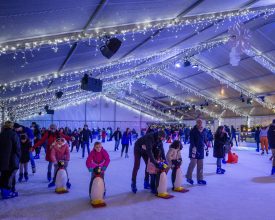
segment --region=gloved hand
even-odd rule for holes
[[[158,167],[160,170],[164,170],[167,169],[168,165],[167,166],[167,162],[160,162],[158,163]]]
[[[93,173],[91,172],[93,172],[93,168],[89,168],[89,170],[88,168],[89,172]]]
[[[95,170],[93,170],[95,174],[100,174],[102,172],[102,168],[98,166],[93,169]]]

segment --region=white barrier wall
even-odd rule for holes
[[[134,128],[139,132],[141,127],[142,129],[147,127],[146,123],[152,121],[157,120],[150,116],[135,110],[119,103],[116,103],[102,98],[96,100],[88,101],[86,108],[86,119],[87,123],[90,128],[105,128],[110,127],[114,128],[119,127],[124,131],[127,127]],[[76,128],[83,127],[85,120],[85,104],[80,104],[82,105],[67,107],[69,108],[56,110],[53,116],[53,122],[56,123],[58,127],[65,127]],[[18,121],[26,126],[30,125],[32,121],[36,121],[40,126],[48,128],[51,123],[51,115],[38,115],[34,117],[24,120]]]

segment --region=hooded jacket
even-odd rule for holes
[[[268,131],[268,135],[267,133],[268,137],[269,146],[271,149],[275,149],[275,123],[274,123],[270,125]]]
[[[109,154],[108,154],[106,150],[102,147],[101,151],[99,152],[97,152],[94,148],[91,152],[88,157],[86,161],[86,165],[88,169],[93,168],[93,169],[97,167],[98,166],[103,167],[103,166],[107,168],[110,162]]]
[[[59,138],[61,139],[57,139],[51,146],[51,152],[50,157],[52,162],[56,163],[61,160],[64,161],[69,161],[70,159],[70,157],[69,146],[67,142],[64,138]]]

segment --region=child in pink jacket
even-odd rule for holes
[[[51,152],[50,157],[54,164],[54,176],[53,180],[48,186],[48,187],[52,187],[55,186],[55,181],[58,168],[58,162],[60,161],[64,161],[64,167],[67,172],[67,169],[68,163],[70,159],[70,155],[69,146],[67,142],[64,138],[58,138],[51,146]],[[71,185],[68,179],[67,186],[69,189]],[[67,174],[68,176],[68,173]]]
[[[94,177],[95,179],[94,170],[99,168],[100,167],[102,171],[101,172],[101,176],[104,180],[104,173],[106,170],[110,162],[110,160],[109,155],[105,149],[103,149],[101,142],[95,142],[93,150],[90,153],[86,161],[86,165],[90,173],[91,172],[92,174],[90,184],[90,188],[89,192],[91,192],[91,188],[93,181]]]

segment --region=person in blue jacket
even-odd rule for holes
[[[198,119],[195,126],[192,129],[190,133],[190,140],[189,155],[190,161],[186,176],[188,184],[189,183],[193,186],[194,182],[192,179],[192,174],[195,167],[197,164],[197,178],[198,184],[202,185],[206,185],[206,181],[204,180],[203,179],[203,167],[204,151],[206,140],[205,141],[206,136],[202,125],[202,120]]]
[[[123,133],[121,141],[122,147],[121,154],[121,158],[123,155],[124,149],[126,149],[125,152],[125,158],[126,158],[130,157],[128,156],[128,152],[129,144],[133,145],[132,144],[131,133],[131,131],[128,127],[124,133]]]

